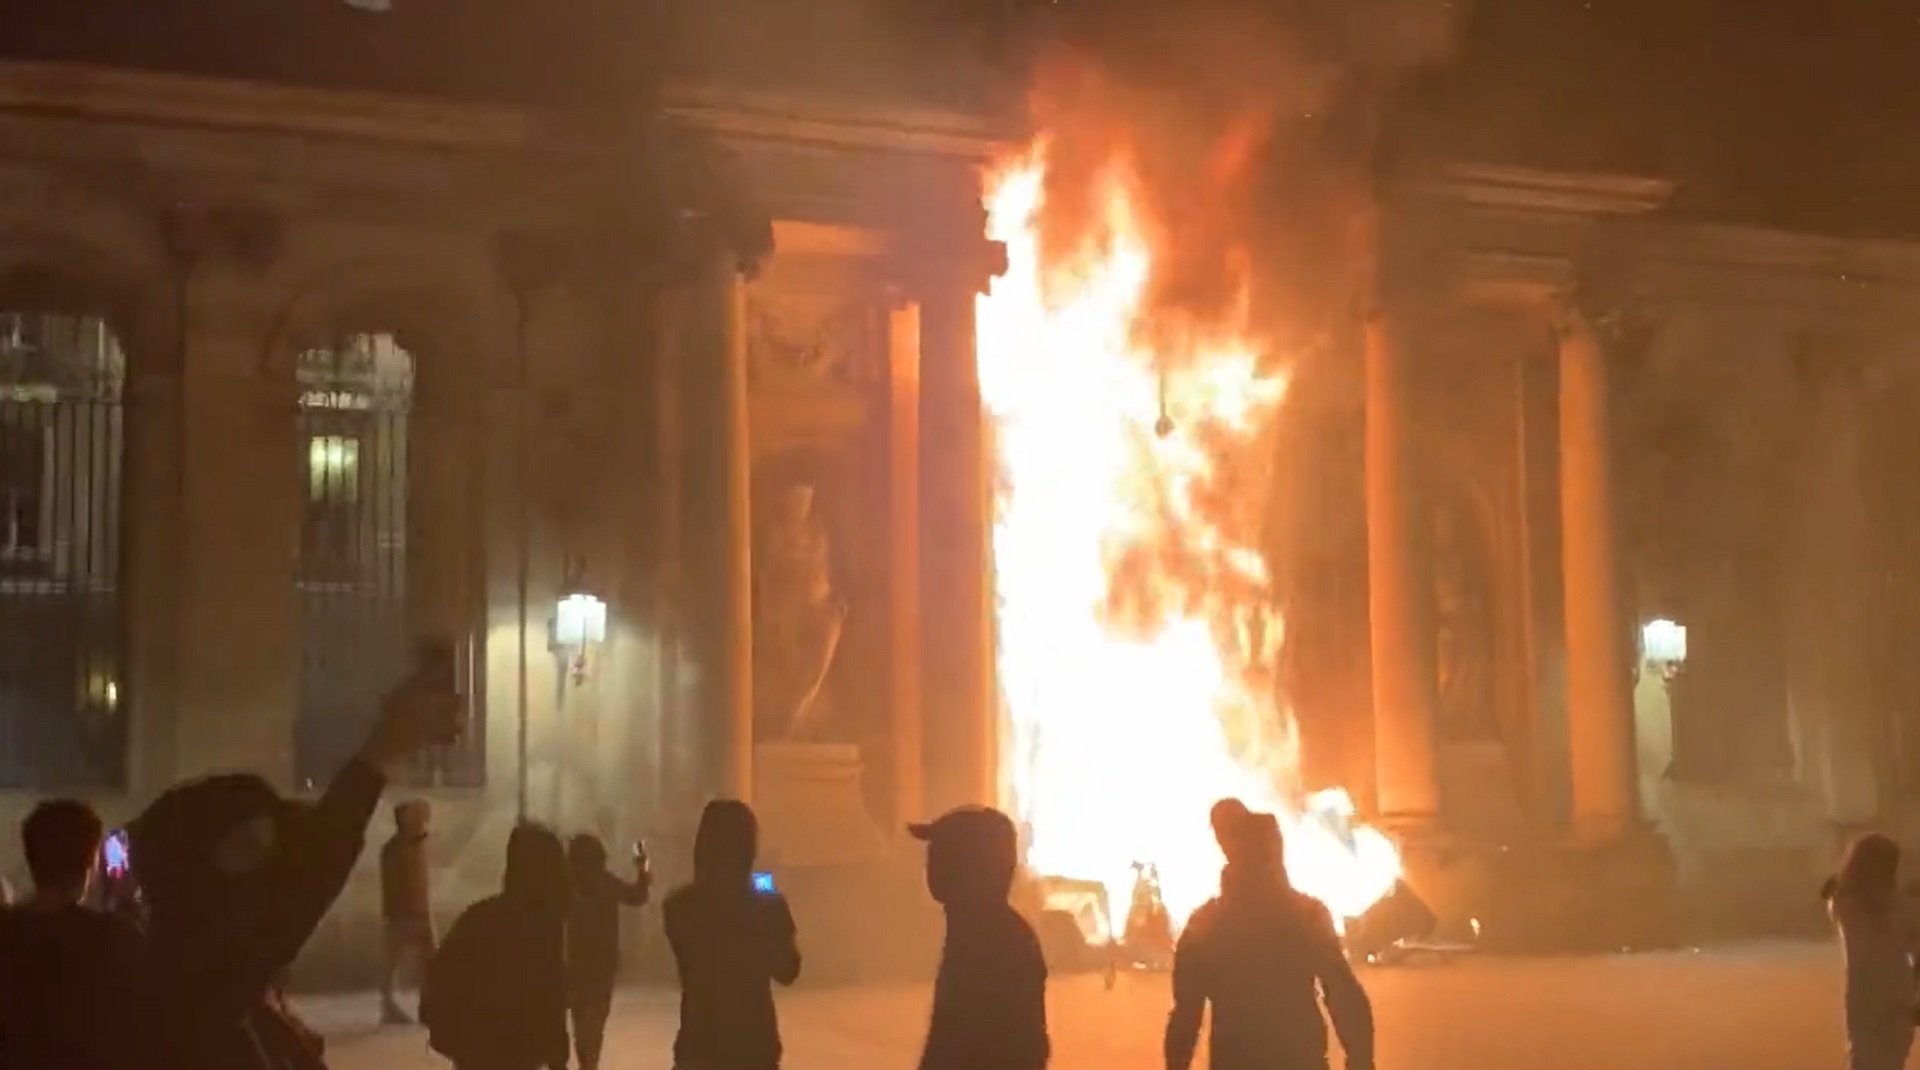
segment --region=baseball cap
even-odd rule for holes
[[[1005,814],[993,808],[970,806],[953,809],[931,822],[910,824],[906,827],[911,835],[934,846],[963,853],[982,862],[1001,862],[1009,866],[1016,862],[1018,853],[1017,834],[1013,821]]]

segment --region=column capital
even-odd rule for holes
[[[1008,266],[1008,253],[1004,242],[980,238],[975,240],[901,247],[887,257],[884,270],[890,290],[901,301],[931,302],[959,294],[969,297],[986,293],[992,279],[1004,274]]]

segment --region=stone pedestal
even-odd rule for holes
[[[761,825],[761,858],[773,868],[849,865],[873,861],[885,855],[886,840],[868,808],[864,783],[864,764],[858,746],[827,744],[765,743],[754,748],[753,800]]]

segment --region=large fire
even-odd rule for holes
[[[1035,873],[1103,884],[1118,919],[1125,917],[1139,862],[1154,865],[1175,927],[1216,891],[1222,859],[1206,825],[1211,804],[1227,795],[1279,815],[1287,835],[1287,863],[1297,886],[1327,903],[1337,918],[1355,918],[1391,889],[1401,870],[1387,838],[1356,822],[1344,791],[1302,794],[1295,729],[1275,679],[1283,630],[1265,557],[1257,550],[1264,477],[1287,382],[1248,330],[1244,299],[1212,323],[1154,321],[1146,299],[1156,266],[1150,231],[1124,162],[1108,168],[1094,193],[1101,212],[1092,236],[1072,250],[1042,249],[1046,158],[1044,146],[995,175],[989,194],[990,231],[1007,246],[1008,269],[978,305],[978,368],[998,466],[994,536],[999,678],[1010,728],[1005,755],[1015,809],[1031,835],[1026,861]]]

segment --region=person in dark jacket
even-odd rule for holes
[[[1292,888],[1285,869],[1283,845],[1277,821],[1269,814],[1236,814],[1216,808],[1216,832],[1227,855],[1219,896],[1194,912],[1181,936],[1175,953],[1174,1001],[1165,1036],[1166,1070],[1189,1070],[1206,1007],[1212,1005],[1210,1048],[1212,1070],[1324,1070],[1328,1066],[1327,1037],[1317,996],[1323,997],[1346,1056],[1348,1070],[1373,1070],[1373,1023],[1370,1002],[1347,960],[1327,907]]]
[[[568,844],[568,859],[572,877],[573,898],[568,927],[568,988],[576,1054],[580,1070],[598,1070],[618,967],[620,947],[620,908],[644,906],[649,900],[650,878],[643,856],[636,847],[634,880],[623,880],[608,871],[606,848],[598,836],[582,833],[573,837]]]
[[[384,771],[432,745],[452,743],[461,728],[461,703],[454,690],[451,660],[434,657],[385,698],[380,718],[357,756],[341,770],[317,804],[307,807],[282,798],[262,778],[240,774],[211,777],[171,788],[154,801],[132,827],[132,859],[150,911],[147,1037],[143,1056],[152,1070],[316,1070],[324,1060],[275,1006],[273,983],[292,962],[342,889],[362,847],[365,832],[387,780]]]
[[[62,799],[39,803],[22,824],[21,839],[34,886],[31,897],[17,907],[0,913],[0,1066],[10,1070],[130,1070],[142,1064],[139,1044],[131,1043],[126,1028],[136,1022],[145,968],[145,937],[127,917],[84,905],[102,841],[103,825],[93,808],[79,800]]]
[[[930,894],[944,907],[948,926],[935,985],[931,1018],[920,1070],[1040,1070],[1050,1059],[1045,1000],[1047,970],[1035,932],[1008,902],[1017,867],[1017,834],[1012,821],[999,811],[983,808],[961,808],[931,823],[909,826],[910,833],[928,843],[927,882]]]
[[[455,922],[430,967],[421,1009],[434,1048],[451,1058],[457,1070],[565,1070],[568,1058],[565,928],[570,897],[565,852],[557,835],[543,825],[521,824],[509,836],[502,893],[470,906]]]
[[[752,872],[757,852],[757,821],[745,802],[716,799],[703,812],[695,840],[693,882],[672,892],[664,904],[665,928],[675,958],[682,990],[679,1027],[673,1054],[679,1070],[776,1070],[782,1053],[771,984],[792,985],[802,969],[794,920],[786,900],[776,892],[755,890]]]
[[[381,992],[382,1020],[387,1024],[407,1024],[412,1021],[398,1002],[396,992],[401,972],[409,962],[424,964],[434,954],[435,938],[430,908],[431,895],[428,844],[431,807],[425,799],[412,799],[393,807],[395,831],[380,852],[384,953]]]

